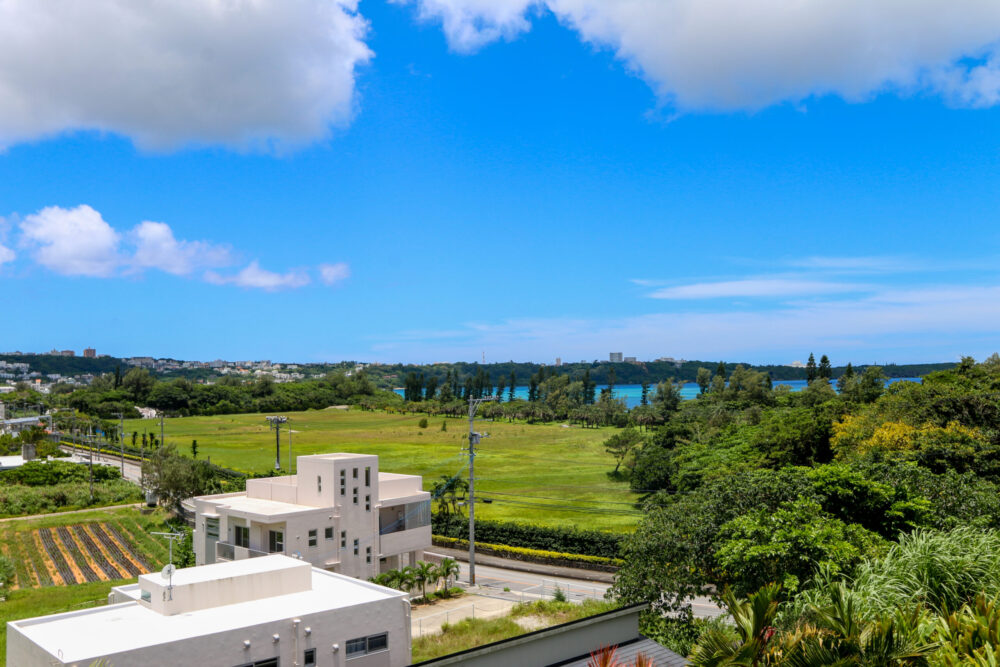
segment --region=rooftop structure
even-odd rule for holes
[[[430,494],[422,490],[422,477],[378,472],[378,456],[346,453],[297,456],[297,475],[247,480],[245,492],[197,497],[193,499],[196,508],[194,546],[197,564],[257,557],[269,553],[283,553],[300,557],[317,567],[361,578],[414,563],[431,544]]]
[[[9,622],[7,640],[7,664],[25,667],[56,665],[89,665],[102,659],[117,667],[148,667],[152,665],[193,665],[210,666],[343,665],[345,660],[364,657],[358,664],[384,666],[407,665],[410,661],[410,629],[409,604],[404,593],[311,567],[308,563],[281,555],[176,570],[170,578],[157,573],[139,576],[138,583],[112,589],[108,606]]]

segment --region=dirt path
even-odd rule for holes
[[[97,507],[53,513],[46,513],[5,518],[0,519],[0,523],[11,522],[49,517],[69,515],[102,510],[110,510],[130,507],[134,507],[138,508],[144,505],[141,503],[129,503],[118,505]]]
[[[431,605],[422,605],[411,608],[411,633],[414,638],[439,632],[443,623],[454,623],[466,618],[495,618],[507,614],[514,605],[513,601],[490,598],[472,594],[468,594],[458,598],[447,600],[440,600]]]

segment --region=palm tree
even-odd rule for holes
[[[460,567],[457,561],[449,557],[444,557],[437,568],[437,578],[444,579],[446,593],[450,588],[450,581],[452,577],[458,577],[460,573]]]
[[[401,570],[397,570],[398,576],[396,581],[398,589],[410,592],[418,584],[415,572],[415,568],[411,566],[406,566]]]
[[[436,579],[436,567],[431,563],[423,561],[417,561],[415,567],[411,568],[413,576],[414,583],[421,587],[422,597],[427,600],[426,589],[427,583]]]
[[[728,587],[721,598],[734,623],[738,637],[735,642],[728,631],[720,628],[711,628],[704,633],[693,650],[690,660],[695,667],[747,666],[752,667],[762,664],[770,640],[775,632],[774,623],[779,607],[780,585],[772,583],[760,589],[757,593],[750,595],[748,600],[739,600]]]

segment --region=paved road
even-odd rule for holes
[[[588,598],[602,599],[610,584],[564,576],[554,576],[531,573],[513,569],[476,564],[477,591],[480,595],[518,601],[527,601],[543,598],[552,598],[557,585],[565,594],[569,600],[578,601]],[[711,618],[724,613],[709,597],[697,597],[692,602],[692,609],[695,616],[701,618]],[[468,563],[460,562],[460,580],[464,585],[468,585]]]
[[[125,458],[124,467],[124,476],[127,480],[139,483],[141,479],[141,467],[139,463]],[[121,457],[100,453],[94,454],[94,462],[115,467],[122,470]],[[81,449],[79,450],[66,446],[60,446],[62,450],[85,458],[90,455],[90,451]]]

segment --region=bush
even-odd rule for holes
[[[428,427],[428,422],[427,418],[421,418],[418,423],[419,428],[424,429]]]
[[[476,541],[476,550],[486,554],[526,561],[539,561],[572,566],[577,565],[584,565],[595,566],[599,569],[614,568],[622,564],[622,560],[603,557],[507,546],[480,542]],[[467,539],[452,538],[435,535],[433,538],[435,543],[452,548],[467,549],[469,544]]]
[[[622,535],[597,531],[589,531],[566,528],[554,528],[508,522],[476,520],[476,537],[485,543],[530,549],[558,552],[566,554],[594,556],[609,559],[619,558]],[[461,539],[468,536],[468,522],[466,518],[453,515],[446,517],[439,513],[434,515],[432,525],[434,534],[446,537]]]

